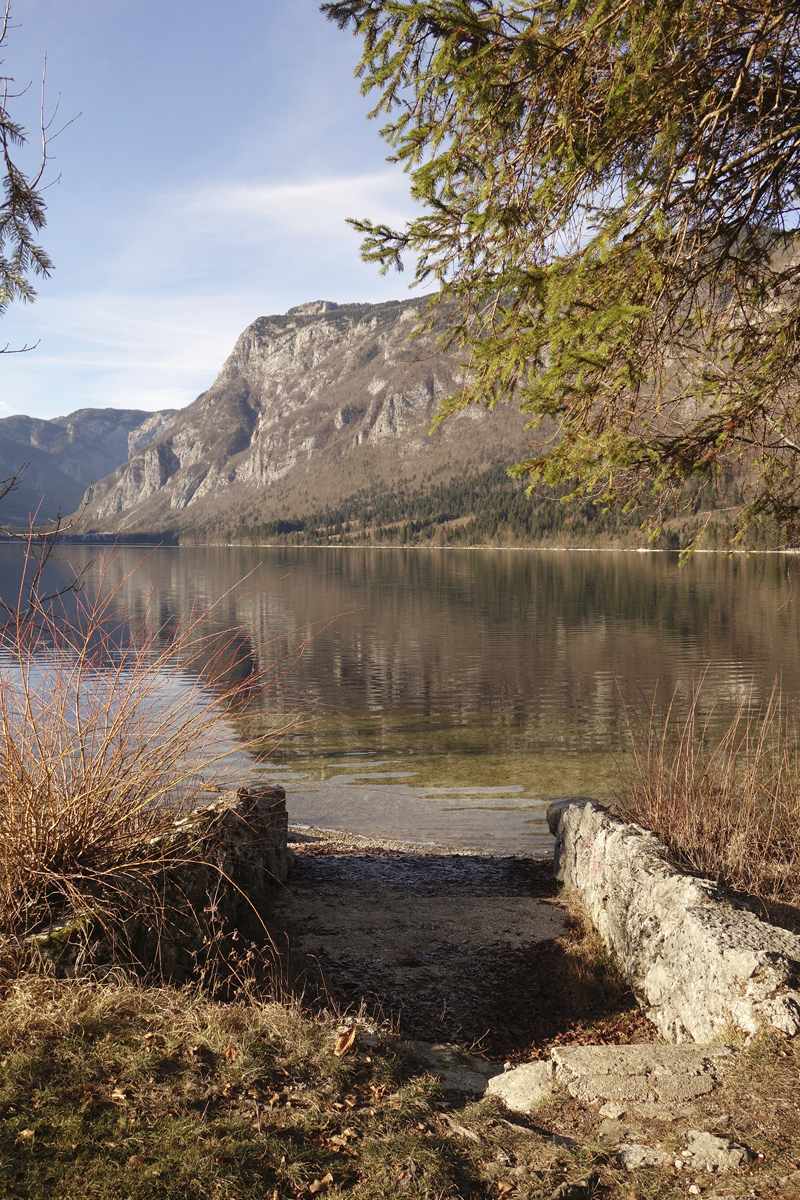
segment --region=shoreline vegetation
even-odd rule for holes
[[[712,739],[709,731],[714,705],[702,712],[701,701],[704,679],[700,678],[682,704],[677,690],[663,711],[655,706],[636,709],[625,703],[624,734],[630,753],[620,756],[618,781],[613,802],[614,813],[655,833],[678,868],[715,882],[754,905],[768,919],[800,934],[800,741],[795,706],[784,698],[777,678],[767,702],[756,706],[750,697],[743,700],[720,737]]]
[[[54,596],[47,596],[32,546],[28,546],[16,607],[0,630],[0,930],[23,952],[29,936],[55,924],[99,929],[125,960],[141,968],[129,931],[144,922],[156,944],[182,916],[170,908],[162,882],[169,870],[204,866],[203,838],[190,836],[189,816],[231,783],[231,768],[247,749],[260,753],[277,743],[291,725],[290,713],[266,729],[255,726],[247,708],[254,695],[276,684],[304,643],[299,631],[297,647],[266,670],[253,669],[253,658],[244,658],[229,613],[230,598],[225,595],[204,609],[193,608],[176,617],[159,613],[153,592],[130,612],[120,600],[131,574],[109,581],[113,556],[101,564],[91,593],[80,576]],[[234,787],[248,782],[239,768]]]
[[[237,526],[224,531],[228,542],[251,544],[294,545],[338,545],[539,548],[657,549],[682,552],[696,542],[700,533],[707,549],[726,551],[738,548],[730,515],[742,503],[735,479],[727,478],[716,500],[725,507],[711,508],[702,487],[687,488],[677,515],[650,539],[645,528],[652,514],[646,506],[632,511],[600,505],[589,500],[569,500],[569,488],[539,488],[529,496],[522,482],[510,478],[501,463],[484,470],[441,482],[433,474],[416,481],[362,488],[339,504],[305,514],[262,523],[242,515]],[[742,547],[749,550],[782,548],[775,529],[766,522],[752,529]],[[223,527],[210,524],[181,533],[201,542],[223,532]]]
[[[504,465],[496,463],[486,469],[470,470],[462,477],[441,479],[442,469],[392,485],[374,484],[362,488],[335,505],[264,521],[252,510],[234,518],[219,517],[169,528],[126,533],[85,532],[66,539],[82,543],[119,544],[294,546],[549,549],[685,552],[697,542],[696,552],[797,552],[797,548],[784,544],[770,522],[754,523],[742,543],[735,540],[734,516],[743,500],[733,476],[720,485],[717,507],[711,507],[702,486],[687,487],[675,516],[651,539],[646,524],[653,514],[645,505],[631,511],[599,505],[588,500],[568,500],[569,488],[541,488],[529,497],[522,482],[509,478]]]

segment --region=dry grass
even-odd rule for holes
[[[653,705],[643,721],[626,712],[632,752],[622,758],[615,809],[621,816],[654,830],[679,865],[738,892],[766,900],[793,905],[800,903],[800,764],[795,713],[784,702],[777,684],[766,704],[742,703],[721,739],[711,743],[708,718],[700,718],[701,682],[691,693],[685,715],[679,715],[676,694],[662,719]]]
[[[0,632],[0,920],[4,929],[20,936],[53,920],[88,912],[102,923],[123,894],[145,903],[158,892],[150,883],[164,869],[174,818],[204,802],[225,778],[232,759],[247,745],[263,747],[282,733],[279,727],[258,735],[246,712],[254,693],[264,686],[264,674],[250,665],[243,675],[237,660],[239,642],[236,631],[222,632],[227,597],[208,609],[165,620],[146,602],[134,619],[120,610],[120,592],[128,578],[106,586],[107,567],[93,596],[81,588],[52,605],[39,600]],[[180,854],[188,853],[184,837]]]
[[[293,1005],[215,1002],[194,989],[145,988],[111,976],[100,986],[90,980],[67,981],[27,975],[8,986],[0,1016],[0,1194],[22,1200],[108,1200],[271,1200],[418,1197],[428,1200],[555,1200],[560,1183],[590,1178],[597,1182],[589,1191],[600,1200],[680,1200],[696,1177],[704,1194],[797,1197],[777,1182],[800,1160],[797,1114],[799,1051],[782,1038],[752,1043],[721,1090],[706,1097],[687,1123],[641,1122],[640,1137],[648,1144],[682,1148],[685,1128],[714,1128],[764,1154],[749,1172],[723,1178],[666,1168],[627,1173],[615,1163],[612,1143],[601,1140],[598,1114],[559,1091],[545,1108],[529,1116],[508,1112],[492,1101],[468,1102],[443,1095],[436,1079],[419,1073],[390,1028],[357,1043],[344,1057],[335,1057],[337,1015],[329,1012],[311,1020]]]

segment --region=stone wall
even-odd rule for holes
[[[687,875],[666,862],[666,851],[655,835],[634,824],[622,823],[595,801],[584,798],[564,798],[551,802],[547,820],[556,839],[555,872],[560,882],[581,892],[585,905],[606,946],[614,952],[644,1008],[666,1040],[708,1042],[726,1037],[732,1026],[751,1034],[764,1024],[792,1036],[800,1032],[800,938],[760,920],[742,904],[735,903],[709,881]]]
[[[60,974],[75,974],[85,967],[128,962],[151,977],[180,983],[204,967],[212,953],[223,959],[239,936],[263,944],[268,941],[266,929],[276,895],[287,879],[293,853],[287,845],[288,819],[283,788],[272,788],[249,792],[245,789],[220,794],[219,799],[176,822],[174,832],[142,849],[142,867],[135,856],[109,875],[114,897],[113,905],[97,905],[103,916],[88,910],[70,916],[27,938],[32,954],[50,964]]]

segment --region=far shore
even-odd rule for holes
[[[179,535],[167,530],[163,535],[143,535],[141,540],[130,540],[110,534],[59,536],[60,545],[108,546],[112,548],[161,548],[173,550],[202,548],[311,550],[330,549],[349,551],[374,550],[396,552],[422,551],[453,552],[474,551],[609,554],[647,554],[680,556],[681,550],[672,548],[613,546],[567,546],[533,545],[502,546],[487,544],[451,545],[427,544],[388,545],[381,543],[348,543],[324,542],[306,544],[282,542],[196,542],[171,540]],[[754,558],[768,556],[800,556],[800,548],[760,549],[738,549],[728,550],[698,547],[692,555]],[[0,545],[20,545],[19,538],[0,535]]]

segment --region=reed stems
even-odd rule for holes
[[[258,655],[249,654],[247,670],[240,664],[241,631],[223,626],[231,616],[228,596],[205,609],[165,617],[156,610],[152,593],[133,617],[121,605],[121,592],[130,574],[111,585],[106,561],[92,595],[82,585],[48,603],[38,596],[0,631],[0,921],[5,932],[21,935],[48,922],[89,912],[103,923],[121,895],[156,896],[151,879],[164,868],[168,837],[177,817],[207,801],[220,784],[236,787],[246,781],[240,772],[232,782],[229,767],[234,756],[241,772],[244,748],[264,750],[286,732],[286,719],[265,729],[254,701],[285,664],[258,666]]]
[[[674,693],[665,715],[659,716],[654,703],[642,718],[628,705],[625,709],[625,728],[631,753],[622,755],[615,807],[619,814],[654,831],[680,865],[736,891],[767,900],[797,905],[800,901],[800,769],[795,712],[784,700],[777,680],[767,701],[757,705],[750,697],[741,703],[723,736],[712,739],[709,716],[701,715],[702,678],[691,690],[685,710],[680,713],[678,692]]]

